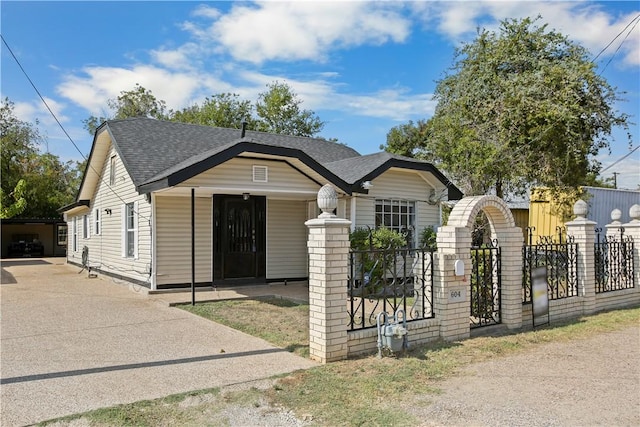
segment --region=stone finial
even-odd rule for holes
[[[640,222],[640,206],[639,204],[635,204],[630,207],[629,211],[629,215],[631,219],[632,220],[630,221],[635,223]]]
[[[611,217],[612,223],[617,224],[619,224],[622,216],[622,213],[620,209],[613,209],[611,213]]]
[[[318,192],[317,197],[317,203],[322,212],[319,216],[319,218],[333,218],[337,216],[333,212],[337,207],[338,197],[337,193],[333,187],[333,186],[329,184],[325,184]]]
[[[586,218],[586,216],[588,212],[588,204],[583,200],[577,200],[573,207],[573,212],[577,219],[578,218]]]

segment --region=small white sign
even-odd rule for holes
[[[454,303],[465,302],[466,300],[466,288],[464,287],[457,287],[459,288],[450,289],[448,292],[448,302],[450,303]]]

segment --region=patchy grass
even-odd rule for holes
[[[425,404],[424,397],[439,392],[439,382],[455,374],[468,364],[525,351],[546,343],[587,338],[598,333],[608,332],[640,324],[640,308],[603,313],[533,331],[495,337],[479,337],[455,343],[439,341],[415,348],[400,357],[379,359],[373,356],[333,363],[275,378],[272,387],[266,390],[254,389],[229,393],[220,393],[216,390],[187,393],[156,400],[118,406],[65,418],[69,420],[81,418],[96,426],[153,425],[226,425],[229,421],[220,415],[223,405],[238,405],[250,408],[267,402],[273,406],[293,410],[298,416],[313,420],[314,425],[360,426],[417,425],[421,422],[413,418],[406,409],[418,402]],[[230,307],[241,312],[248,307],[250,313],[244,321],[253,318],[256,330],[264,332],[266,321],[259,313],[264,310],[274,315],[270,308],[281,302],[255,301],[236,301],[215,304],[207,309],[216,313]],[[305,311],[300,306],[286,302],[280,315],[288,322],[300,314],[297,310]],[[278,338],[274,345],[300,345],[301,338]],[[298,333],[299,328],[287,326],[273,336],[277,336],[290,328]],[[278,323],[269,316],[268,325]]]
[[[309,308],[308,304],[297,303],[286,299],[271,297],[272,298],[232,300],[199,303],[194,306],[188,305],[178,305],[177,307],[216,322],[223,324],[251,335],[259,337],[277,346],[304,357],[309,357],[309,323],[308,316]]]
[[[216,418],[226,404],[221,400],[219,389],[215,388],[172,395],[159,399],[147,400],[89,411],[82,414],[74,415],[43,422],[38,424],[40,426],[72,424],[74,420],[84,420],[88,425],[97,427],[108,426],[118,427],[130,426],[147,427],[178,425],[188,426],[207,425]]]

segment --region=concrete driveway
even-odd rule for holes
[[[102,407],[160,397],[175,393],[245,382],[314,366],[314,362],[296,356],[256,338],[155,301],[143,292],[138,293],[107,279],[88,278],[86,272],[79,274],[78,268],[66,265],[64,258],[2,260],[2,272],[0,325],[1,365],[0,425],[17,426]]]

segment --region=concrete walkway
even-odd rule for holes
[[[245,382],[314,366],[313,362],[276,348],[264,341],[167,305],[180,299],[190,301],[190,294],[170,294],[148,295],[143,289],[138,293],[107,279],[87,277],[86,271],[78,275],[78,268],[66,265],[62,258],[2,260],[2,273],[0,325],[1,365],[0,425],[17,426],[102,407],[160,397],[175,393]],[[207,295],[198,293],[198,302]],[[268,294],[275,293],[267,287],[264,292]]]

